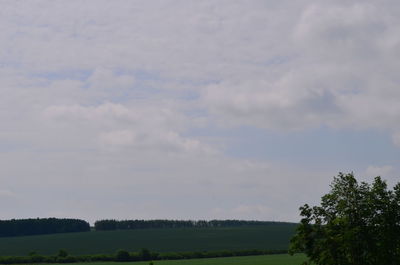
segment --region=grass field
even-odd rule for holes
[[[181,260],[157,261],[153,261],[154,265],[299,265],[306,260],[305,255],[299,254],[292,256],[284,254],[285,255],[273,255],[255,256],[239,257],[217,258],[203,259]],[[74,265],[149,265],[149,261],[144,262],[128,262],[124,263],[118,262],[106,262],[84,263],[74,263]]]
[[[43,255],[52,255],[57,253],[59,249],[66,249],[71,255],[110,253],[115,253],[116,250],[123,249],[130,251],[137,251],[143,248],[147,248],[153,251],[162,252],[190,251],[232,250],[259,249],[278,250],[287,249],[289,241],[294,232],[295,225],[281,224],[270,225],[257,227],[207,228],[146,229],[140,230],[125,230],[94,232],[59,234],[18,237],[0,238],[0,255],[26,255],[33,251]]]

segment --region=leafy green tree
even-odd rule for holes
[[[387,183],[377,176],[371,185],[364,182],[358,183],[353,174],[346,174],[340,173],[334,179],[331,185],[331,191],[321,198],[321,205],[312,207],[306,204],[300,208],[301,222],[291,242],[290,252],[304,252],[310,259],[304,264],[331,265],[376,265],[380,264],[391,265],[400,264],[400,183],[395,186],[393,190],[388,190]]]
[[[128,251],[124,250],[118,250],[116,254],[116,261],[124,262],[126,261],[130,261],[130,255]]]
[[[140,256],[142,260],[146,261],[151,260],[152,256],[151,258],[151,253],[148,249],[144,248],[142,248],[139,253],[139,257]]]
[[[64,258],[68,256],[68,252],[64,249],[60,249],[58,252],[57,256],[59,257],[63,257]]]

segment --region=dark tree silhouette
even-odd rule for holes
[[[90,227],[89,223],[83,220],[75,219],[69,219],[47,218],[37,218],[35,219],[22,219],[4,220],[0,220],[0,237],[19,236],[29,235],[48,234],[57,233],[80,232],[90,231]]]

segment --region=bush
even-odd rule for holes
[[[92,255],[73,256],[67,255],[65,257],[66,252],[62,252],[63,257],[59,255],[55,256],[44,256],[33,253],[29,256],[22,257],[16,256],[0,256],[0,264],[17,264],[40,263],[64,263],[87,262],[114,261],[120,262],[135,261],[147,261],[154,262],[151,260],[177,260],[184,259],[207,258],[254,255],[279,254],[287,253],[287,251],[281,250],[275,250],[271,251],[265,250],[241,250],[231,251],[227,250],[223,251],[213,251],[209,252],[205,251],[201,252],[197,251],[183,252],[157,253],[144,248],[138,252],[134,252],[130,253],[125,250],[119,250],[113,255],[102,254]]]
[[[68,256],[68,252],[66,250],[62,249],[60,249],[57,255],[59,257],[67,257]]]
[[[139,255],[141,258],[141,260],[146,261],[151,260],[152,256],[150,251],[148,249],[144,248],[140,250]]]
[[[68,256],[64,257],[57,257],[56,262],[59,263],[73,263],[78,261],[76,257]]]
[[[128,251],[124,250],[118,250],[116,254],[116,261],[121,262],[131,261],[130,260],[130,255]]]

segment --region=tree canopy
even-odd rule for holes
[[[0,220],[0,237],[22,236],[31,235],[47,234],[60,233],[79,232],[83,232],[90,231],[90,227],[89,223],[83,220],[78,219],[58,218],[31,218],[29,219],[20,219],[4,220]]]
[[[120,220],[109,219],[105,220],[100,220],[95,222],[94,227],[96,231],[109,230],[124,230],[133,229],[166,228],[196,228],[219,227],[229,227],[252,226],[262,226],[279,224],[296,225],[292,223],[264,221],[233,220],[212,220],[208,221],[204,220],[165,220],[161,219],[151,220]]]
[[[364,182],[359,183],[352,173],[346,174],[340,173],[332,182],[330,192],[322,197],[320,206],[311,207],[306,204],[300,208],[301,222],[295,235],[292,239],[290,252],[304,252],[310,260],[304,264],[330,265],[391,265],[400,264],[400,182],[392,190],[388,188],[386,182],[377,176],[371,184]]]

